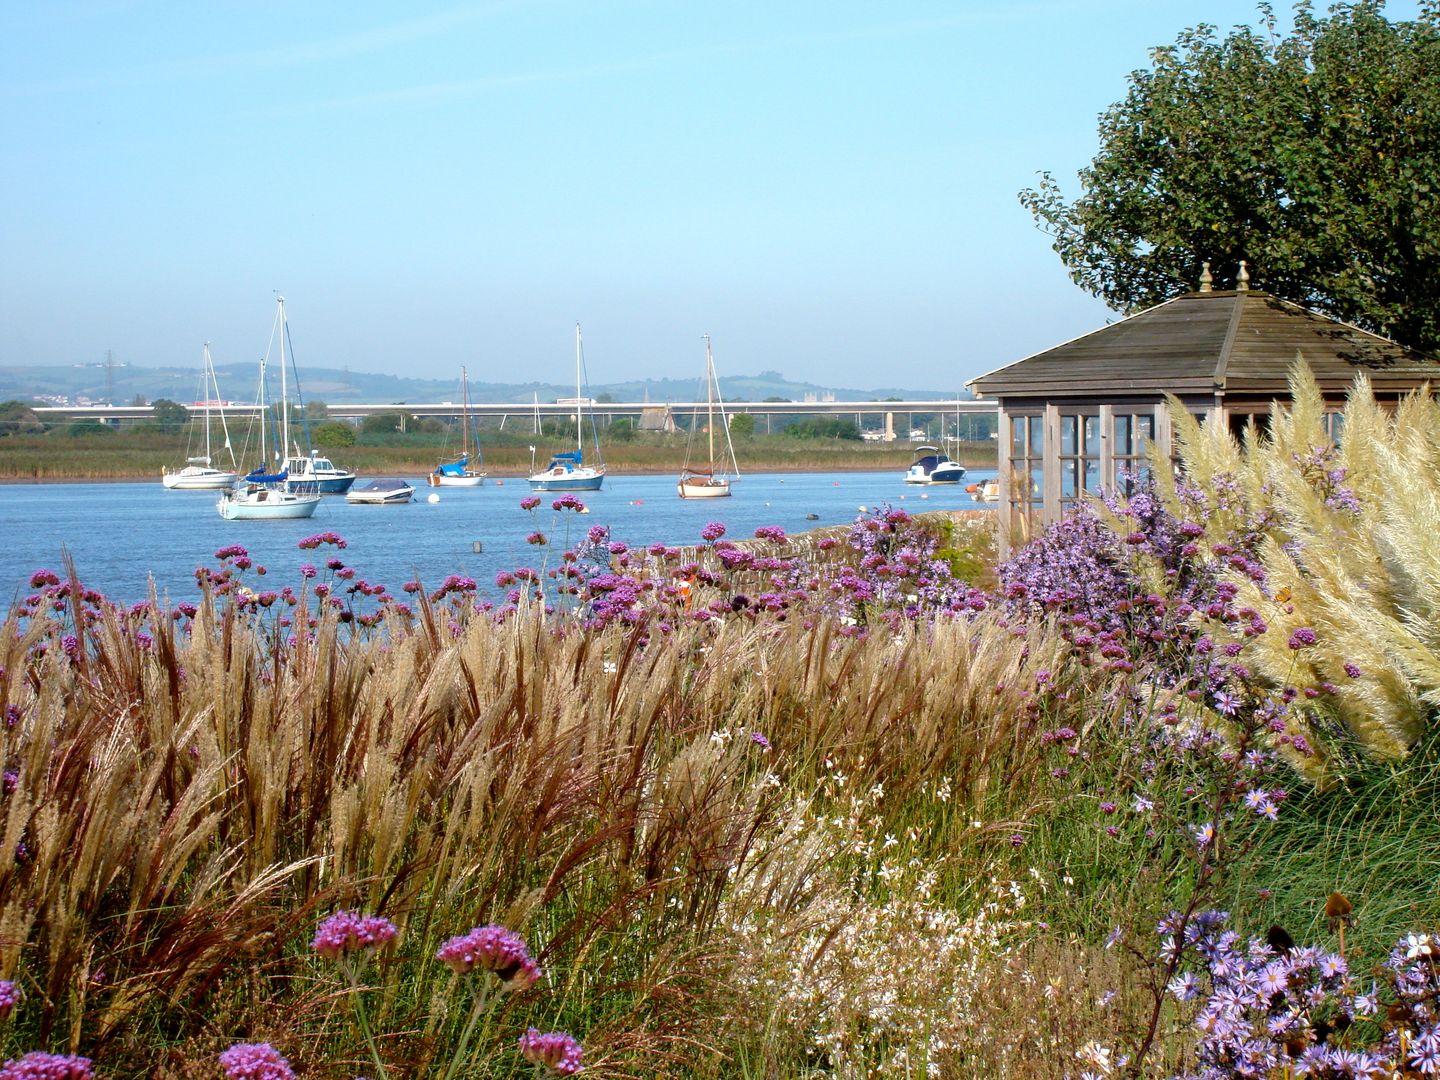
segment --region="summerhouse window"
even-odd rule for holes
[[[1044,460],[1044,416],[1037,415],[1012,415],[1010,419],[1010,468],[1009,501],[1012,510],[1027,514],[1038,509],[1042,501],[1042,484]]]

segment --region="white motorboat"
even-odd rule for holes
[[[162,474],[162,485],[169,490],[220,490],[232,487],[238,479],[238,465],[234,457],[224,412],[224,403],[220,396],[208,342],[203,345],[200,399],[203,410],[204,454],[187,457],[185,466],[177,470],[165,470]],[[229,453],[231,469],[227,470],[213,467],[211,436],[211,404],[216,407],[224,435],[223,448]],[[191,436],[195,433],[192,425]]]
[[[580,324],[576,324],[576,377],[577,395],[575,401],[576,408],[577,446],[575,450],[554,454],[545,470],[532,474],[528,479],[532,491],[593,491],[601,489],[606,471],[603,461],[599,461],[598,435],[594,439],[597,464],[587,465],[584,460],[583,433],[584,407],[588,400],[582,396],[583,382],[583,353]],[[593,435],[594,426],[592,414],[591,422]]]
[[[689,459],[699,422],[698,408],[691,422],[685,462],[677,486],[677,494],[683,499],[729,497],[732,477],[739,480],[739,472],[715,372],[710,337],[704,334],[706,350],[706,367],[705,371],[706,397],[705,429],[707,436],[708,455],[705,467],[691,466]],[[724,432],[728,461],[721,459],[722,471],[716,472],[715,433],[718,412],[718,424]]]
[[[964,467],[951,459],[936,446],[921,446],[916,449],[917,457],[905,474],[904,482],[914,484],[950,484],[957,483],[964,478],[966,471]]]
[[[409,503],[413,499],[415,488],[403,480],[391,479],[378,479],[359,487],[354,487],[344,496],[347,503],[366,505],[381,505]]]
[[[289,477],[284,467],[274,474],[265,473],[266,449],[266,430],[271,419],[266,408],[266,358],[260,360],[260,387],[258,393],[261,466],[247,475],[239,486],[220,497],[216,509],[226,520],[265,520],[307,518],[313,515],[321,500],[321,495],[315,490],[291,490],[287,484]],[[290,415],[285,358],[285,318],[283,297],[277,297],[276,327],[278,331],[281,381],[278,446],[274,454],[278,460],[281,448],[289,445],[289,427]],[[272,343],[278,336],[272,330]]]

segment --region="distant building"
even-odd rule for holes
[[[642,408],[637,428],[638,431],[671,433],[678,430],[669,405],[654,405]]]

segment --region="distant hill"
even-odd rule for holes
[[[107,395],[107,373],[104,364],[42,367],[0,367],[0,400],[65,398],[68,403],[128,403],[140,397],[149,402],[162,397],[185,403],[198,399],[198,372],[194,369],[116,365],[108,373],[113,392]],[[457,381],[420,379],[333,369],[306,369],[301,389],[304,399],[338,403],[434,402],[459,400]],[[818,400],[830,395],[840,400],[899,398],[912,400],[949,399],[953,392],[890,388],[864,390],[790,381],[778,372],[766,371],[754,376],[721,377],[721,394],[728,400],[762,401],[769,396],[799,401],[812,393]],[[695,400],[702,392],[697,379],[653,379],[591,385],[589,393],[619,401],[651,400],[658,403]],[[525,402],[537,397],[542,403],[574,395],[574,386],[542,383],[503,384],[471,382],[471,399],[477,402]],[[250,364],[227,364],[216,368],[223,397],[232,401],[249,401],[255,398],[256,369]]]

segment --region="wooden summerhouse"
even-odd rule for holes
[[[1173,448],[1172,418],[1164,396],[1170,393],[1199,419],[1218,411],[1238,434],[1250,421],[1267,428],[1272,401],[1289,401],[1288,375],[1297,357],[1303,358],[1320,384],[1331,416],[1339,414],[1356,373],[1365,372],[1379,401],[1394,400],[1440,376],[1439,360],[1248,286],[1243,262],[1235,290],[1213,290],[1204,274],[1201,287],[1088,334],[982,375],[967,384],[978,397],[995,398],[999,407],[999,493],[1002,542],[1030,525],[1054,523],[1083,494],[1115,489],[1124,475],[1142,473],[1151,441]]]

